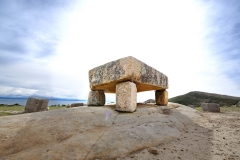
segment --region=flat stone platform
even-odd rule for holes
[[[142,62],[133,57],[129,56],[129,57],[122,58],[115,61],[110,62],[95,68],[89,71],[89,78],[90,86],[91,90],[102,90],[106,93],[116,93],[116,85],[119,83],[123,82],[130,81],[136,84],[137,92],[140,92],[152,90],[164,90],[168,88],[168,77],[162,73]]]

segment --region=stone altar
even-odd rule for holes
[[[116,110],[121,111],[129,112],[133,112],[136,110],[137,102],[137,92],[141,92],[146,91],[155,90],[155,99],[157,105],[167,105],[168,101],[168,93],[166,90],[168,87],[168,77],[162,73],[153,68],[137,59],[133,57],[129,56],[129,57],[122,58],[105,64],[98,67],[94,68],[89,71],[89,78],[90,86],[91,90],[88,97],[88,106],[93,106],[97,104],[104,105],[105,103],[105,97],[104,93],[116,93]]]

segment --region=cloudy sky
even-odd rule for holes
[[[109,0],[40,0],[36,1],[26,0],[0,0],[0,96],[11,96],[22,95],[27,96],[34,95],[67,98],[75,98],[86,99],[90,90],[88,79],[88,70],[111,61],[128,56],[132,56],[148,64],[168,76],[169,80],[169,98],[192,91],[201,91],[236,96],[240,96],[240,0],[187,0],[183,1],[175,0],[167,0],[163,1],[155,0],[123,0],[119,1]],[[154,91],[138,93],[138,101],[143,101],[150,98],[154,98]],[[107,94],[107,100],[114,100],[115,95]]]

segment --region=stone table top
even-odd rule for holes
[[[105,64],[98,67],[94,68],[89,71],[89,78],[90,86],[91,90],[104,90],[105,93],[116,93],[116,84],[121,82],[130,81],[135,83],[137,88],[137,92],[140,92],[154,90],[160,90],[167,89],[168,87],[168,77],[162,73],[153,68],[137,59],[133,57],[129,56],[129,57],[122,58]]]

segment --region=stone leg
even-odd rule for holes
[[[165,90],[156,90],[155,95],[156,106],[157,105],[166,106],[168,103],[168,92]]]
[[[137,91],[136,84],[129,81],[125,82],[123,82],[116,85],[116,110],[126,112],[134,112],[136,110],[137,104]]]
[[[100,90],[96,91],[91,91],[89,92],[87,105],[90,106],[104,106],[105,104],[105,96],[104,91]]]

